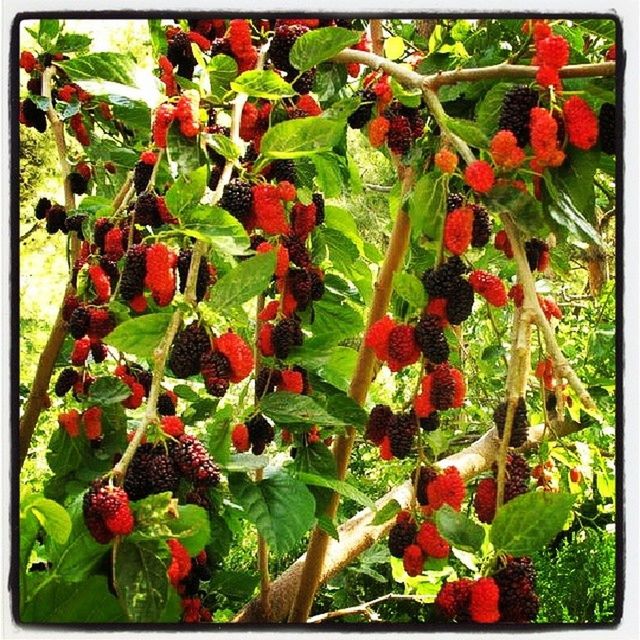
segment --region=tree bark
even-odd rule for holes
[[[328,544],[326,558],[319,577],[319,584],[326,583],[349,565],[362,553],[387,534],[394,522],[393,518],[380,525],[371,525],[376,512],[366,507],[338,528],[339,540],[331,539]],[[490,469],[498,454],[500,442],[495,428],[491,428],[488,432],[467,448],[440,461],[437,465],[443,469],[450,466],[456,466],[464,480],[468,481],[484,471]],[[286,619],[300,582],[306,557],[305,553],[271,584],[270,599],[272,622],[278,622]],[[404,509],[409,506],[413,493],[411,481],[407,480],[376,501],[376,509],[380,509],[390,501],[395,499]],[[253,623],[261,621],[262,605],[258,597],[247,604],[232,621],[240,623]],[[549,430],[545,433],[544,424],[530,428],[529,439],[522,449],[530,449],[549,435]],[[556,425],[553,433],[559,437],[578,431],[584,427],[579,423],[568,421]]]

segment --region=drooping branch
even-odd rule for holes
[[[374,295],[367,322],[366,331],[385,314],[391,297],[393,278],[396,271],[402,266],[410,237],[410,222],[407,214],[402,208],[398,211],[384,260],[374,287]],[[304,622],[308,617],[320,578],[329,540],[327,533],[317,526],[312,535],[308,550],[298,592],[289,618],[289,622]],[[361,344],[348,395],[360,405],[364,403],[372,380],[375,361],[374,352],[366,346],[364,340]],[[339,436],[334,443],[333,452],[336,462],[338,478],[344,480],[356,432],[353,427],[349,427],[344,435]],[[410,169],[399,167],[399,171],[402,181],[402,192],[406,193],[415,179]],[[325,513],[332,520],[335,516],[339,502],[339,494],[334,492]]]
[[[328,545],[326,557],[320,576],[320,584],[326,583],[352,563],[355,559],[387,534],[394,522],[393,518],[381,525],[371,525],[376,512],[366,507],[338,528],[339,540],[331,539]],[[461,451],[438,462],[440,468],[455,466],[459,471],[463,479],[467,482],[481,473],[490,469],[497,457],[500,441],[494,426],[473,444]],[[298,559],[282,574],[272,582],[269,599],[272,615],[272,622],[282,621],[286,619],[301,578],[306,554]],[[396,500],[402,508],[408,508],[413,494],[411,481],[407,480],[376,501],[375,505],[378,510],[392,500]],[[242,623],[254,623],[261,620],[262,606],[258,598],[248,602],[232,621]],[[522,448],[529,449],[548,437],[543,425],[536,425],[530,429],[528,442]],[[583,424],[571,421],[557,424],[553,436],[558,438],[583,429]]]

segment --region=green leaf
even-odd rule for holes
[[[393,36],[388,38],[384,40],[384,51],[385,57],[391,60],[396,60],[400,58],[404,55],[405,49],[405,43],[402,37],[397,36]]]
[[[181,174],[169,189],[165,195],[165,202],[170,212],[176,217],[180,217],[187,208],[196,206],[204,195],[206,189],[207,179],[207,167],[203,166],[188,174]]]
[[[337,154],[329,153],[312,155],[311,158],[316,170],[316,182],[319,188],[324,194],[328,198],[340,196],[345,181],[343,169],[342,160]]]
[[[163,339],[172,316],[170,313],[154,313],[130,319],[117,326],[109,335],[107,339],[107,343],[122,352],[132,354],[140,358],[152,358],[154,350]]]
[[[346,422],[353,426],[362,428],[368,422],[368,413],[354,400],[345,394],[334,393],[328,397],[327,410],[331,415],[339,416]]]
[[[40,19],[37,39],[38,43],[46,52],[51,47],[59,33],[60,29],[60,21],[56,19]]]
[[[135,60],[131,54],[127,53],[100,52],[102,53],[92,53],[76,57],[70,60],[60,61],[56,63],[63,68],[72,80],[103,80],[132,86],[136,86],[136,82],[133,77],[133,73]]]
[[[251,482],[245,474],[229,473],[229,488],[234,498],[242,507],[247,518],[253,523],[275,553],[279,554],[286,553],[299,543],[301,538],[313,525],[314,519],[315,502],[311,493],[304,483],[283,472],[279,472],[257,483]]]
[[[400,84],[393,76],[390,81],[390,85],[393,95],[400,102],[406,106],[412,108],[418,108],[422,101],[422,93],[419,88],[407,89]]]
[[[493,188],[487,198],[487,203],[490,208],[497,212],[505,211],[511,213],[514,221],[521,230],[533,235],[544,235],[550,231],[543,212],[541,203],[528,192],[524,192],[507,185],[498,185]]]
[[[47,462],[52,472],[58,475],[65,475],[75,470],[83,464],[84,464],[89,453],[89,447],[88,440],[83,437],[78,437],[72,438],[64,429],[60,428],[53,433],[49,443],[49,450],[46,455]]]
[[[203,550],[210,540],[211,534],[209,517],[207,511],[203,508],[199,506],[190,504],[178,506],[179,514],[178,518],[172,518],[168,520],[168,524],[174,536],[176,536],[192,557],[197,555]]]
[[[294,460],[294,466],[297,472],[303,472],[310,473],[327,478],[333,478],[337,479],[337,470],[335,458],[328,447],[323,442],[315,442],[299,449]]]
[[[439,175],[435,172],[430,172],[422,176],[416,183],[409,201],[409,217],[411,222],[412,234],[414,238],[424,235],[431,239],[439,238],[446,211],[446,190],[447,178],[443,175]]]
[[[419,279],[413,274],[405,272],[395,272],[393,280],[393,287],[397,294],[403,298],[413,307],[417,309],[422,309],[425,304],[425,292],[424,287]]]
[[[341,418],[330,414],[310,396],[305,396],[288,392],[276,392],[267,395],[260,402],[260,410],[277,424],[281,425],[304,424],[315,424],[329,426],[344,426],[348,424]]]
[[[218,206],[206,205],[199,205],[185,211],[181,220],[183,225],[179,228],[179,232],[210,244],[217,250],[230,255],[240,255],[245,254],[249,245],[249,239],[246,231],[240,222],[225,210]]]
[[[29,508],[49,536],[58,544],[65,544],[70,534],[72,526],[71,520],[66,510],[56,502],[43,497],[40,497],[30,503]]]
[[[110,546],[98,543],[89,532],[85,524],[82,507],[83,497],[81,492],[69,506],[69,513],[71,524],[71,531],[65,543],[59,543],[55,539],[47,540],[47,551],[48,559],[52,562],[55,575],[69,582],[84,582],[93,571],[95,567],[110,550]]]
[[[162,55],[166,54],[167,50],[167,39],[164,28],[163,29],[161,19],[148,19],[147,22],[152,47],[153,59],[157,60]]]
[[[536,492],[528,492],[509,501],[499,509],[492,524],[490,539],[496,551],[517,557],[529,556],[543,548],[547,544],[562,530],[570,514],[576,496],[566,493]]]
[[[470,120],[459,119],[447,116],[446,120],[446,124],[452,133],[456,134],[470,145],[480,149],[488,148],[489,141],[482,129],[474,122]]]
[[[144,102],[130,99],[124,96],[109,94],[108,99],[112,106],[113,115],[116,119],[121,121],[128,127],[134,130],[135,135],[141,136],[144,134],[148,135],[151,125],[151,112],[149,106]]]
[[[313,304],[313,321],[310,326],[314,336],[312,344],[316,347],[320,345],[327,346],[338,342],[344,339],[361,333],[364,327],[361,313],[335,296],[326,294],[323,298]]]
[[[56,41],[56,45],[55,47],[57,52],[73,52],[88,48],[92,41],[92,38],[84,34],[72,33],[62,33]]]
[[[350,499],[363,506],[375,509],[375,503],[367,496],[355,487],[344,481],[333,478],[328,478],[315,474],[304,472],[296,472],[296,478],[307,484],[330,489]]]
[[[346,209],[332,205],[325,205],[325,224],[326,228],[335,229],[339,231],[356,245],[361,254],[364,250],[364,244],[361,236],[361,232],[358,227],[351,213]]]
[[[227,405],[215,413],[212,420],[206,424],[206,429],[209,436],[208,444],[209,451],[212,457],[221,465],[226,465],[230,456],[231,435],[232,429],[232,422],[234,415],[234,411],[232,405]]]
[[[358,258],[360,253],[356,244],[340,231],[330,228],[319,228],[314,235],[314,245],[316,241],[325,245],[330,260],[334,268],[341,273],[348,276],[352,273],[354,265]]]
[[[92,575],[82,582],[70,583],[58,578],[49,581],[38,590],[34,597],[27,602],[21,612],[20,619],[21,623],[31,623],[56,624],[67,623],[85,624],[126,622],[126,618],[116,597],[110,592],[107,577],[100,575]]]
[[[505,93],[515,86],[509,83],[498,83],[489,89],[482,100],[476,104],[476,120],[478,125],[487,137],[492,137],[498,130],[501,108]]]
[[[159,545],[164,545],[164,541],[160,542],[147,542],[135,544],[125,539],[117,548],[114,570],[114,579],[129,621],[134,622],[153,622],[157,620],[162,612],[167,601],[168,583],[166,562],[159,557]]]
[[[577,208],[569,192],[562,188],[558,189],[548,171],[543,174],[545,188],[548,194],[548,198],[545,198],[545,209],[548,215],[556,224],[565,229],[572,235],[583,241],[592,243],[598,245],[602,245],[602,239],[598,233]]]
[[[213,57],[209,63],[207,69],[209,73],[212,94],[215,99],[223,100],[230,87],[230,82],[238,75],[238,67],[236,62],[232,57],[222,54]]]
[[[330,120],[321,116],[315,116],[306,118],[284,121],[269,128],[262,139],[261,146],[261,153],[268,158],[278,158],[282,159],[302,157],[329,151],[339,143],[344,134],[345,122]]]
[[[259,585],[260,577],[258,574],[245,571],[216,571],[210,582],[210,586],[212,590],[232,597],[247,600],[251,597],[255,589]]]
[[[167,143],[167,156],[170,163],[175,163],[178,174],[186,175],[195,171],[203,165],[205,160],[199,144],[199,136],[189,137],[182,135],[178,122],[174,121],[170,127],[168,132]]]
[[[443,505],[436,513],[435,517],[436,525],[441,536],[452,545],[461,550],[472,552],[479,552],[482,546],[485,535],[484,528],[480,525],[475,523],[464,514],[456,511],[449,505]]]
[[[38,108],[43,111],[47,111],[50,107],[52,103],[50,98],[43,96],[39,96],[33,95],[29,97],[35,103]]]
[[[320,63],[331,58],[344,49],[359,42],[361,34],[344,28],[335,27],[325,27],[309,31],[296,40],[291,50],[289,58],[292,65],[302,72],[306,71]]]
[[[386,503],[383,507],[378,510],[369,526],[377,526],[383,524],[395,516],[402,508],[396,499],[392,499]]]
[[[317,516],[317,526],[328,534],[329,536],[338,541],[339,539],[339,532],[334,521],[325,514],[321,514]]]
[[[61,101],[56,104],[56,110],[59,114],[60,120],[66,120],[70,118],[81,110],[82,104],[78,101],[70,103],[65,103]]]
[[[280,98],[292,96],[296,94],[296,90],[278,74],[272,70],[252,70],[244,72],[235,80],[230,83],[231,88],[239,93],[244,93],[251,97],[263,98],[270,100],[276,100]]]
[[[272,251],[256,255],[238,264],[234,269],[223,276],[211,289],[210,300],[206,305],[215,311],[221,312],[238,306],[260,294],[267,288],[271,281],[275,269],[276,251]]]
[[[240,156],[241,152],[237,145],[227,136],[220,134],[213,134],[207,138],[210,147],[214,149],[219,154],[228,160],[235,161]]]
[[[91,385],[89,394],[91,402],[101,405],[107,405],[117,403],[128,398],[131,394],[131,390],[121,379],[110,376],[99,376]]]

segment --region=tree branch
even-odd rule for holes
[[[325,583],[341,572],[361,554],[386,535],[394,522],[393,518],[380,525],[372,525],[376,512],[366,507],[338,528],[339,540],[332,539],[328,545],[326,559],[320,574],[320,584]],[[447,457],[436,464],[441,468],[456,466],[464,480],[468,481],[481,473],[490,469],[497,456],[500,441],[497,435],[497,429],[493,427],[474,443],[462,451]],[[306,553],[292,564],[287,570],[271,583],[270,600],[273,623],[286,619],[295,593],[299,586],[306,557]],[[408,508],[413,495],[412,482],[408,480],[394,488],[375,502],[377,511],[392,500],[396,500],[402,508]],[[257,597],[242,608],[233,621],[241,623],[253,623],[261,621],[262,605]],[[533,448],[546,437],[544,425],[536,425],[530,429],[528,442],[522,447],[523,450]],[[561,437],[582,429],[584,425],[571,421],[557,424],[554,436]]]
[[[70,232],[69,237],[70,246],[69,257],[69,279],[55,320],[44,348],[40,356],[31,388],[23,410],[19,425],[19,463],[21,468],[27,455],[33,434],[46,401],[48,389],[55,364],[66,335],[66,328],[62,313],[64,301],[68,295],[75,293],[75,288],[71,281],[71,275],[80,245],[76,232]],[[66,211],[75,210],[75,198],[67,177],[70,171],[67,155],[64,124],[51,104],[46,113],[47,118],[53,131],[64,189]],[[42,95],[51,99],[51,79],[54,72],[53,67],[47,67],[42,74]]]
[[[390,300],[394,273],[402,266],[410,235],[410,221],[405,211],[401,208],[398,212],[382,266],[375,284],[374,295],[367,322],[365,332],[385,314]],[[309,544],[299,589],[289,618],[289,622],[303,622],[307,619],[320,578],[328,543],[328,534],[317,526],[314,530]],[[375,359],[374,352],[362,340],[348,395],[360,405],[364,404],[371,381]],[[349,427],[345,435],[338,436],[334,444],[333,451],[337,467],[338,479],[343,480],[346,473],[356,431],[353,427]],[[413,173],[410,169],[404,168],[399,172],[402,180],[402,192],[407,193],[414,179]],[[332,520],[335,516],[339,502],[339,494],[334,492],[325,513]]]
[[[22,242],[28,238],[34,233],[42,226],[40,222],[37,222],[33,224],[31,228],[24,233],[19,237],[19,242]]]
[[[540,67],[533,65],[516,65],[505,63],[478,68],[458,69],[440,72],[426,76],[411,70],[402,65],[370,52],[346,49],[335,56],[331,61],[342,64],[359,63],[374,69],[379,69],[392,76],[402,84],[409,88],[413,88],[437,90],[440,86],[455,84],[459,82],[474,81],[493,79],[534,79]],[[565,78],[604,77],[615,75],[615,62],[571,65],[559,69],[560,77]]]

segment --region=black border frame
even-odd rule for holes
[[[621,17],[611,12],[546,12],[506,11],[468,12],[464,11],[440,12],[371,12],[281,11],[248,12],[182,11],[173,12],[166,10],[112,10],[26,11],[15,14],[11,23],[9,67],[9,118],[11,175],[10,198],[10,293],[11,315],[10,371],[11,483],[11,555],[9,584],[13,622],[22,630],[146,631],[228,631],[233,633],[264,630],[324,632],[396,631],[502,633],[523,632],[532,633],[556,630],[615,629],[621,624],[624,606],[625,582],[626,519],[624,509],[624,344],[623,333],[624,315],[623,302],[624,280],[624,139],[626,132],[624,120],[624,73],[626,65],[626,53],[623,46],[623,29]],[[340,18],[395,18],[402,19],[461,18],[473,19],[490,18],[520,19],[535,18],[562,19],[612,19],[616,27],[616,121],[619,135],[616,141],[616,263],[615,267],[616,323],[616,498],[616,598],[613,622],[589,623],[550,623],[502,625],[498,624],[482,625],[447,623],[354,623],[342,625],[329,624],[319,625],[278,623],[262,624],[222,624],[188,625],[178,623],[24,623],[20,620],[19,601],[19,491],[20,482],[19,443],[20,302],[19,271],[20,254],[19,231],[20,199],[19,174],[19,77],[20,27],[23,20],[48,18],[108,20],[113,19],[130,19],[169,18],[172,14],[184,18],[221,17],[225,19],[238,18],[310,18],[321,16]]]

